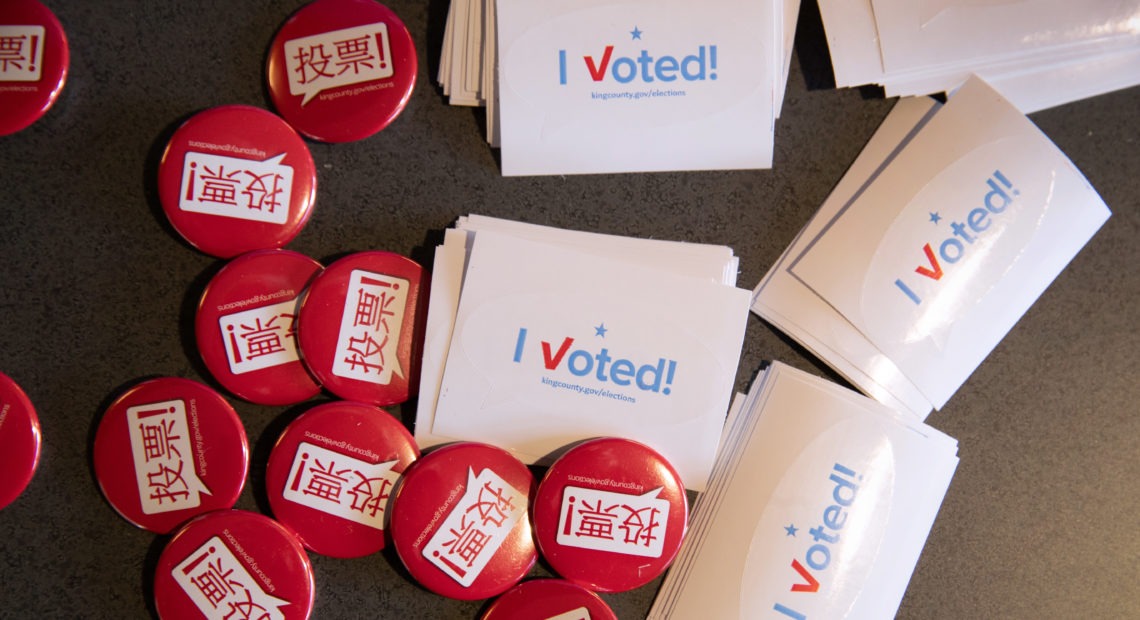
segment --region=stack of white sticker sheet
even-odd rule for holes
[[[448,16],[437,79],[453,105],[487,105],[487,140],[503,150],[503,175],[575,174],[669,170],[771,168],[775,120],[779,115],[789,68],[799,0],[768,0],[744,4],[723,0],[695,4],[684,0],[617,2],[610,0],[570,0],[537,3],[518,0],[452,0]]]
[[[505,448],[527,463],[547,464],[572,442],[599,436],[625,437],[650,445],[674,465],[688,489],[702,491],[711,468],[732,392],[749,311],[750,292],[735,287],[738,260],[729,247],[583,233],[471,215],[460,220],[436,249],[415,429],[416,442],[422,447],[460,440],[485,442]]]
[[[451,105],[468,106],[485,106],[493,96],[493,62],[488,62],[485,54],[492,53],[495,47],[484,43],[494,37],[494,0],[451,0],[447,17],[437,79]]]
[[[818,0],[838,87],[880,84],[889,96],[907,96],[954,91],[972,74],[980,75],[1025,113],[1140,84],[1140,2],[1112,0],[1026,0],[1014,3],[1008,0]]]
[[[931,412],[931,403],[890,360],[838,312],[788,271],[789,264],[800,255],[843,209],[933,114],[940,104],[928,97],[900,99],[890,113],[818,211],[756,287],[752,308],[755,313],[784,332],[826,362],[841,375],[866,394],[898,410],[909,411],[922,420]]]
[[[895,615],[958,463],[957,441],[902,413],[832,383],[776,362],[757,377],[748,394],[734,403],[707,491],[696,500],[685,542],[664,581],[648,617],[652,619],[687,618],[835,618],[877,620]]]
[[[886,404],[924,419],[932,407],[940,409],[1111,214],[1108,208],[1068,158],[1018,110],[981,80],[974,76],[942,107],[924,99],[901,99],[821,209],[756,288],[752,310],[805,346],[864,392]]]

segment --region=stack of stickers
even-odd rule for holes
[[[678,170],[771,168],[774,126],[783,97],[799,0],[770,0],[744,4],[723,0],[696,4],[677,0],[661,3],[648,0],[620,3],[603,0],[539,3],[522,0],[458,0],[451,2],[438,78],[453,105],[487,105],[488,141],[502,148],[503,175],[573,174]]]
[[[884,86],[888,96],[920,95],[957,89],[973,72],[984,77],[1025,113],[1140,84],[1140,31],[1136,28],[1137,4],[1112,0],[1090,0],[1078,3],[1061,0],[1035,0],[1016,2],[1001,0],[972,0],[968,2],[914,2],[910,0],[818,0],[827,35],[837,86],[847,87],[873,83]]]
[[[958,462],[957,441],[905,415],[849,390],[775,362],[756,379],[747,397],[732,409],[708,491],[697,500],[687,537],[652,607],[649,618],[891,618],[895,614]]]
[[[1016,108],[979,78],[973,77],[942,107],[925,98],[901,100],[818,212],[756,288],[752,310],[807,347],[865,393],[897,409],[912,412],[921,419],[944,404],[1109,217],[1109,209],[1069,159]]]
[[[735,379],[748,313],[749,293],[734,286],[738,261],[729,247],[639,239],[570,231],[474,216],[461,218],[436,251],[427,322],[415,435],[421,448],[456,440],[480,441],[503,447],[527,463],[549,464],[552,453],[575,441],[600,436],[624,437],[652,446],[675,466],[689,489],[701,491],[710,472]]]

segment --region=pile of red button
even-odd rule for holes
[[[432,591],[452,598],[472,600],[499,596],[520,582],[540,554],[564,580],[524,587],[523,593],[510,593],[488,610],[489,617],[519,617],[520,604],[553,616],[582,606],[606,608],[593,592],[621,592],[642,586],[659,576],[675,558],[687,527],[688,507],[684,487],[674,468],[658,453],[643,444],[620,438],[597,438],[570,447],[553,464],[537,486],[527,467],[503,449],[479,443],[455,443],[431,451],[408,468],[392,499],[391,532],[396,553],[415,579]]]
[[[404,469],[420,455],[411,436],[398,421],[376,406],[359,402],[337,401],[316,405],[294,420],[279,438],[269,458],[265,485],[276,520],[256,514],[232,509],[244,485],[249,463],[249,447],[242,423],[226,399],[204,384],[181,378],[160,378],[143,381],[120,394],[103,414],[95,437],[94,462],[98,484],[113,509],[136,526],[161,534],[176,532],[161,556],[155,579],[156,604],[163,617],[197,617],[197,612],[220,609],[244,613],[288,604],[285,617],[307,617],[313,602],[313,574],[304,548],[335,557],[355,557],[377,552],[384,546],[388,497]]]
[[[320,141],[337,143],[364,139],[387,127],[404,110],[414,88],[418,60],[410,33],[393,11],[373,0],[317,0],[302,7],[282,25],[271,44],[265,69],[270,96],[279,115],[246,105],[221,106],[196,113],[176,130],[160,160],[159,191],[162,207],[175,230],[192,246],[215,257],[230,258],[251,250],[283,247],[301,231],[312,213],[316,195],[316,171],[302,135]]]
[[[402,403],[415,393],[423,338],[422,318],[426,310],[426,276],[420,266],[406,257],[376,250],[351,254],[324,267],[311,258],[287,249],[253,251],[228,262],[207,284],[196,313],[195,334],[199,351],[210,372],[226,389],[245,400],[266,405],[297,404],[318,394],[322,386],[337,397],[382,406]]]
[[[265,75],[277,113],[246,105],[224,105],[196,113],[175,130],[162,157],[157,180],[159,199],[172,228],[196,250],[227,261],[203,289],[193,328],[199,353],[211,375],[227,392],[253,403],[275,406],[302,404],[325,390],[339,399],[311,407],[288,425],[272,449],[266,468],[266,491],[274,518],[234,508],[249,472],[249,443],[241,418],[223,395],[196,380],[168,377],[137,381],[115,397],[100,419],[93,448],[96,479],[110,506],[130,523],[158,534],[172,535],[158,561],[153,591],[161,617],[308,617],[314,602],[314,575],[306,550],[343,559],[376,553],[390,542],[414,579],[437,594],[470,601],[502,596],[486,609],[484,618],[557,617],[583,609],[593,618],[615,617],[595,592],[617,592],[639,587],[659,576],[673,559],[687,526],[685,489],[673,468],[649,447],[620,438],[595,439],[568,448],[539,483],[525,464],[498,447],[468,441],[443,446],[423,456],[405,427],[380,407],[403,403],[416,393],[427,303],[427,277],[420,265],[405,257],[382,251],[354,252],[327,265],[285,248],[310,220],[317,197],[316,168],[303,136],[328,143],[365,139],[392,123],[409,101],[418,67],[409,31],[389,9],[372,0],[315,0],[286,20],[270,45]],[[68,71],[67,41],[57,20],[35,0],[17,0],[0,7],[0,23],[22,23],[20,35],[42,46],[26,68],[42,83],[31,97],[6,97],[0,135],[18,130],[37,120],[54,103]],[[39,455],[39,428],[31,404],[15,384],[0,374],[0,452],[11,483],[0,488],[0,508],[26,487]],[[522,581],[541,555],[562,578]]]
[[[53,12],[37,0],[7,0],[0,4],[0,33],[3,39],[3,48],[0,52],[0,135],[5,136],[28,127],[44,116],[57,100],[65,84],[69,68],[70,54],[67,36]],[[41,445],[41,430],[37,414],[29,398],[14,380],[0,372],[0,472],[0,510],[14,501],[29,484],[38,465]]]
[[[312,214],[317,194],[316,168],[302,135],[329,143],[363,139],[389,125],[405,107],[414,86],[417,59],[409,32],[391,11],[373,0],[316,0],[286,20],[270,46],[266,74],[273,103],[281,115],[246,105],[225,105],[194,114],[172,134],[157,172],[159,197],[171,226],[188,244],[206,254],[228,260],[205,287],[195,316],[195,340],[209,373],[229,393],[261,405],[296,405],[327,391],[340,399],[311,407],[286,427],[269,456],[266,491],[275,518],[233,509],[249,471],[249,444],[240,418],[224,397],[209,387],[187,379],[163,378],[140,381],[116,397],[100,421],[94,445],[95,476],[110,506],[130,522],[158,534],[174,534],[160,557],[155,578],[156,607],[162,617],[308,617],[314,601],[314,576],[305,549],[335,557],[360,557],[385,547],[388,499],[404,470],[420,456],[410,433],[380,406],[399,404],[415,395],[428,287],[423,269],[408,258],[380,250],[354,253],[327,265],[285,248],[302,230]]]
[[[314,406],[288,425],[271,452],[265,479],[274,519],[233,509],[248,471],[248,442],[240,420],[226,399],[207,386],[185,379],[166,378],[144,381],[118,397],[103,415],[95,440],[95,470],[101,488],[113,508],[135,525],[163,534],[177,530],[158,563],[155,585],[156,604],[164,618],[220,609],[242,613],[280,609],[288,617],[307,617],[313,602],[313,574],[304,548],[335,557],[356,557],[374,553],[385,546],[388,499],[403,472],[420,454],[410,433],[380,406],[402,403],[415,393],[426,303],[423,269],[408,258],[380,251],[353,253],[325,267],[304,255],[284,249],[262,248],[241,254],[222,267],[204,289],[196,316],[195,337],[208,369],[225,389],[251,402],[273,405],[299,404],[319,394],[322,388],[343,399]]]

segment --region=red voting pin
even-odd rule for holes
[[[266,70],[271,98],[277,111],[302,134],[319,141],[337,143],[359,140],[370,136],[388,126],[405,107],[412,93],[417,73],[417,55],[410,33],[399,18],[387,7],[372,0],[318,0],[303,7],[283,24],[271,44]]]
[[[485,611],[479,620],[618,620],[610,607],[594,592],[565,580],[555,579],[536,579],[522,582],[502,595]]]
[[[551,465],[539,486],[534,505],[535,534],[541,553],[558,574],[568,580],[596,591],[619,592],[640,587],[660,575],[670,564],[678,551],[687,527],[688,509],[684,486],[675,470],[659,453],[641,443],[619,438],[600,438],[583,442],[569,449]]]
[[[320,387],[301,362],[295,326],[301,296],[309,282],[322,268],[318,262],[302,254],[281,249],[255,251],[240,256],[227,263],[211,280],[204,291],[196,312],[195,333],[199,352],[214,378],[233,394],[248,401],[266,405],[285,405],[298,403],[319,394]]]
[[[314,602],[314,577],[311,564],[302,546],[288,529],[271,519],[259,514],[237,510],[220,510],[199,517],[189,522],[176,533],[160,554],[154,578],[154,596],[158,615],[165,620],[212,618],[276,618],[288,620],[309,618]]]
[[[377,552],[385,546],[385,532],[390,496],[402,473],[419,455],[412,436],[394,417],[374,406],[356,402],[338,401],[315,406],[288,425],[271,452],[266,475],[267,494],[275,517],[295,532],[306,547],[320,554],[344,558],[358,557]]]
[[[426,311],[427,276],[419,265],[410,259],[389,252],[371,251],[352,254],[333,262],[311,282],[299,313],[298,336],[303,361],[322,386],[341,398],[383,406],[401,403],[413,395],[417,386],[423,339],[423,317]]]
[[[117,512],[136,526],[159,533],[168,533],[192,517],[214,510],[231,508],[240,494],[248,468],[249,449],[244,428],[233,408],[216,392],[201,383],[181,378],[157,378],[139,383],[118,396],[103,414],[96,432],[93,458],[96,477],[104,496]]]
[[[528,511],[534,480],[528,468],[505,450],[485,444],[462,442],[444,446],[424,455],[406,471],[392,501],[390,527],[394,547],[403,564],[418,582],[433,592],[455,599],[476,600],[497,596],[518,583],[537,560]]]
[[[9,505],[23,492],[30,482],[38,464],[41,442],[41,429],[33,404],[22,389],[9,377],[0,372],[0,471],[4,472],[0,479],[0,510]]]
[[[269,111],[246,105],[226,105],[199,112],[182,124],[171,137],[160,163],[158,177],[159,196],[164,211],[175,230],[189,243],[206,254],[222,258],[230,258],[249,251],[282,247],[298,235],[310,218],[316,195],[316,172],[309,150],[303,139],[282,119]]]
[[[59,21],[49,9],[36,0],[8,0],[0,4],[0,136],[11,134],[26,128],[42,117],[56,101],[66,81],[70,58],[67,37]]]

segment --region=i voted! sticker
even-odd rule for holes
[[[1017,153],[1031,152],[1036,141],[1025,137],[1006,139],[984,145],[947,167],[916,194],[882,237],[864,281],[862,309],[872,341],[910,343],[927,339],[942,350],[956,320],[989,294],[1019,258],[1034,235],[1049,207],[1054,182],[1051,169],[1036,166],[1036,160],[1016,157]]]
[[[747,543],[749,551],[740,576],[740,609],[771,610],[776,618],[843,618],[863,591],[868,578],[881,553],[890,552],[882,548],[893,503],[895,458],[890,440],[858,423],[846,421],[827,430],[810,443],[788,468],[774,490]]]

